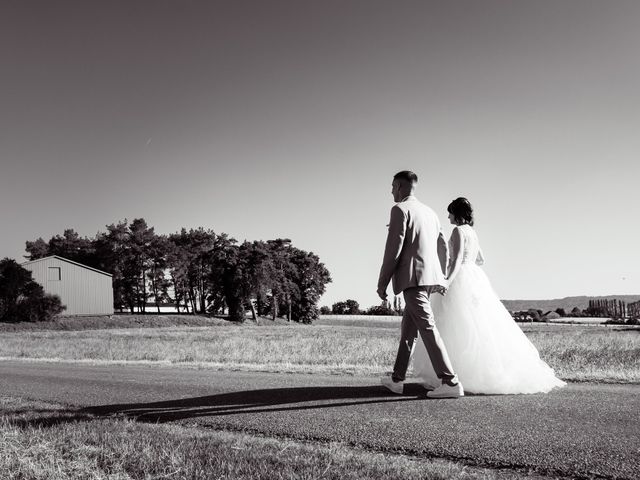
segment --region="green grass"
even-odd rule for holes
[[[398,322],[384,321],[382,325],[374,321],[373,326],[303,325],[296,324],[263,326],[249,325],[238,326],[228,324],[206,327],[139,328],[65,331],[46,330],[11,332],[0,332],[0,357],[57,361],[86,361],[100,363],[150,362],[189,365],[207,368],[281,372],[297,372],[378,375],[390,369],[397,349]],[[562,379],[579,381],[640,382],[640,330],[620,327],[525,324],[521,327],[539,350],[542,358],[554,368]]]
[[[424,459],[393,454],[385,454],[354,449],[342,444],[315,444],[222,431],[214,431],[176,425],[139,423],[124,419],[100,419],[89,417],[78,419],[58,405],[31,402],[9,397],[0,397],[0,478],[7,480],[54,479],[58,480],[105,479],[113,480],[138,479],[232,479],[240,480],[307,479],[470,479],[520,478],[522,474],[511,472],[499,472],[469,467],[449,461]]]
[[[110,316],[58,316],[51,321],[41,322],[0,323],[0,332],[48,330],[85,330],[127,328],[150,328],[180,326],[206,326],[227,325],[231,323],[223,319],[209,316],[176,314],[142,314],[124,315],[118,314]]]

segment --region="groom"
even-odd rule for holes
[[[456,398],[464,395],[463,388],[453,370],[444,344],[436,327],[430,303],[430,295],[435,292],[445,294],[447,284],[443,271],[446,267],[447,248],[437,215],[430,208],[418,201],[414,194],[418,176],[410,171],[401,171],[395,175],[392,184],[392,194],[396,205],[392,206],[388,235],[378,283],[377,293],[383,301],[387,299],[386,289],[392,279],[394,294],[404,293],[405,309],[401,325],[401,338],[392,376],[382,378],[381,383],[394,393],[401,394],[413,346],[419,332],[436,374],[442,381],[441,385],[426,394],[431,398]]]

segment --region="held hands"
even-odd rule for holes
[[[445,296],[449,288],[450,284],[450,279],[446,277],[445,278],[443,284],[438,286],[436,292],[443,296]]]

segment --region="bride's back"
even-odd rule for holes
[[[460,225],[456,227],[459,231],[463,239],[462,252],[462,263],[464,264],[468,263],[475,264],[478,257],[479,248],[479,241],[475,230],[469,225]],[[450,251],[451,249],[451,239],[450,241]]]

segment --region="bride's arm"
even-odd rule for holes
[[[441,268],[442,272],[446,275],[447,269],[447,264],[448,250],[447,243],[444,237],[442,230],[440,231],[437,242],[437,250]]]
[[[462,256],[464,240],[459,228],[455,227],[452,233],[451,240],[451,255],[450,266],[448,275],[447,280],[451,283],[457,274],[459,270],[462,263]]]

